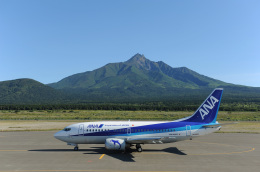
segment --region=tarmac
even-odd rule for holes
[[[117,172],[121,171],[126,172],[140,172],[151,171],[155,172],[174,171],[189,171],[193,172],[210,171],[237,171],[259,171],[260,167],[260,134],[229,133],[215,133],[185,141],[167,144],[162,144],[142,145],[143,152],[139,153],[134,150],[126,153],[109,151],[105,149],[103,144],[96,145],[92,144],[88,145],[79,145],[79,151],[73,151],[73,147],[69,146],[53,137],[54,131],[43,132],[0,132],[0,172],[9,172],[13,171],[22,172],[62,172],[79,171],[94,172],[98,171],[103,172]]]

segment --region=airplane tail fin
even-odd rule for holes
[[[216,121],[217,116],[221,100],[223,91],[223,88],[216,88],[207,98],[195,112],[192,116],[185,118],[182,120],[180,121],[187,122],[194,122],[211,123],[215,123]]]

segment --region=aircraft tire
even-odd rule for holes
[[[78,147],[76,147],[78,146],[74,147],[74,151],[78,151]]]
[[[138,147],[137,150],[138,152],[142,152],[142,148],[140,147]]]

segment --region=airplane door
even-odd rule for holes
[[[130,135],[131,133],[131,128],[127,128],[127,134]]]
[[[191,126],[190,125],[186,125],[186,136],[191,136]]]
[[[79,132],[78,130],[79,135],[83,135],[84,133],[84,124],[80,124],[79,127]]]

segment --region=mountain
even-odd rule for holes
[[[163,62],[153,62],[145,58],[144,55],[137,54],[126,62],[116,63],[111,63],[93,71],[76,74],[65,78],[58,82],[48,85],[56,89],[61,89],[68,88],[72,89],[79,88],[95,89],[100,88],[124,88],[125,90],[130,89],[143,87],[156,88],[192,88],[192,89],[204,87],[208,87],[213,88],[217,86],[224,85],[231,85],[199,74],[185,67],[177,68],[173,68]]]
[[[260,102],[260,88],[242,86],[226,83],[200,74],[185,67],[173,68],[161,61],[157,62],[151,61],[141,54],[137,54],[128,60],[129,61],[108,64],[98,69],[69,76],[56,83],[45,85],[37,81],[30,79],[20,79],[0,82],[0,104],[72,104],[110,102],[119,103],[130,102],[134,103],[159,101],[192,104],[201,102],[214,88],[219,87],[224,88],[223,101],[231,103],[238,102]]]
[[[246,95],[248,91],[254,95],[255,92],[260,93],[259,88],[251,89],[250,87],[240,86],[223,82],[200,74],[185,67],[173,68],[161,61],[157,62],[151,61],[140,54],[135,54],[132,58],[125,62],[115,63],[111,63],[95,70],[77,74],[67,77],[56,83],[49,84],[50,87],[61,90],[72,95],[76,96],[78,100],[90,102],[111,101],[121,101],[152,100],[157,100],[166,99],[171,100],[186,97],[186,99],[190,98],[194,98],[206,95],[216,87],[221,87],[226,88],[228,92],[233,91],[233,95],[241,95],[241,89]]]
[[[60,91],[56,90],[37,81],[30,79],[18,79],[16,80],[6,81],[0,82],[0,104],[50,104],[59,102],[63,101],[65,97],[64,96]]]

